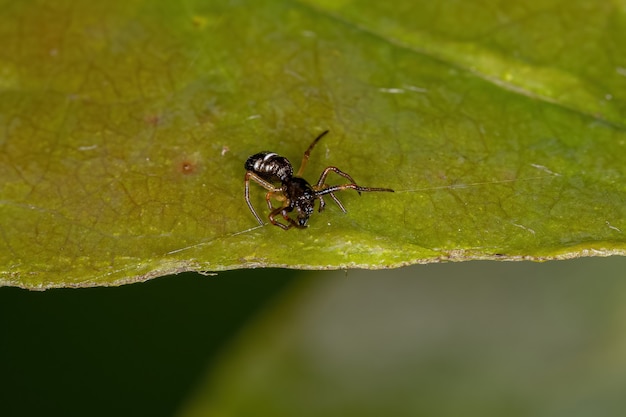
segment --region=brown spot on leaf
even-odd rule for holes
[[[189,161],[183,161],[180,165],[180,172],[186,175],[191,174],[195,171],[195,164]]]
[[[201,159],[199,153],[194,153],[192,154],[184,154],[174,159],[174,168],[176,173],[180,175],[181,174],[184,176],[190,176],[198,174],[201,167]]]
[[[144,119],[145,123],[151,126],[155,126],[159,125],[160,121],[161,121],[161,117],[158,115],[152,114],[154,115],[147,115]]]

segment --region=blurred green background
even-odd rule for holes
[[[623,274],[626,258],[614,257],[540,263],[479,262],[421,265],[389,271],[305,272],[282,270],[253,270],[226,272],[213,277],[185,274],[122,287],[30,292],[14,288],[0,288],[1,416],[138,416],[244,415],[271,416],[345,415],[512,416],[619,416],[626,408],[626,281]]]
[[[2,338],[0,345],[2,385],[0,392],[0,416],[172,416],[189,391],[212,363],[220,348],[278,291],[294,277],[294,272],[257,270],[225,273],[211,277],[194,274],[181,274],[138,284],[119,287],[74,290],[66,289],[32,292],[14,288],[0,288],[0,314]]]

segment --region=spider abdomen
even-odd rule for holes
[[[245,163],[245,170],[253,172],[265,180],[273,182],[284,182],[289,180],[293,175],[293,167],[288,159],[273,152],[263,152],[250,156]]]

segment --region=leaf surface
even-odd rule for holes
[[[532,7],[518,2],[439,2],[435,4],[304,1],[114,1],[101,5],[75,0],[53,3],[34,1],[4,2],[0,23],[0,216],[0,284],[36,288],[122,284],[187,270],[207,271],[266,266],[314,269],[362,267],[381,268],[451,259],[539,259],[624,253],[625,207],[625,121],[626,57],[619,51],[626,42],[626,19],[617,4],[555,1]],[[313,183],[325,166],[336,165],[364,186],[394,188],[396,193],[338,193],[348,212],[344,215],[330,199],[325,212],[312,214],[309,229],[284,231],[268,224],[260,228],[243,200],[243,163],[249,155],[268,149],[288,157],[296,167],[312,139],[327,128],[331,131],[314,150],[304,176]],[[253,184],[252,202],[263,217],[267,215],[263,189]]]

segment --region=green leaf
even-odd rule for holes
[[[619,5],[559,1],[533,7],[517,2],[438,2],[431,4],[310,1],[114,1],[101,5],[83,1],[46,2],[34,1],[4,2],[0,22],[0,218],[0,284],[36,288],[122,284],[187,270],[208,271],[265,266],[301,268],[380,268],[450,259],[540,259],[624,253],[625,208],[624,177],[626,58],[619,49],[626,41],[626,21]],[[304,176],[313,182],[325,166],[335,165],[352,175],[361,186],[394,188],[397,193],[340,193],[347,215],[330,202],[325,212],[312,215],[309,229],[284,231],[268,224],[260,228],[243,200],[243,161],[256,151],[271,150],[287,157],[297,166],[311,140],[326,128],[331,131],[315,149]],[[266,217],[264,190],[253,183],[252,204]]]

